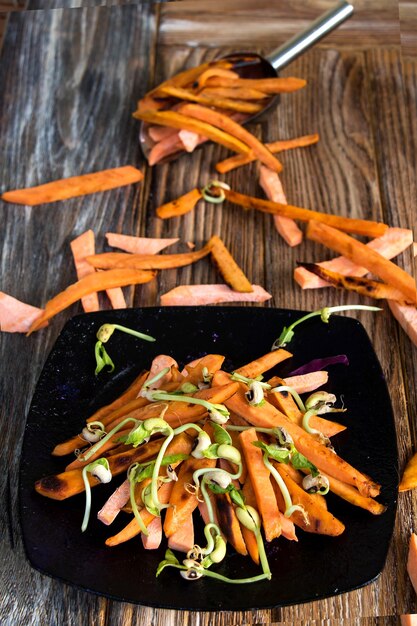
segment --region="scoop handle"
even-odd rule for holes
[[[344,0],[343,0],[334,7],[330,9],[317,18],[307,29],[295,36],[268,55],[266,58],[273,67],[277,71],[283,68],[325,36],[332,31],[352,15],[354,9],[352,5]]]

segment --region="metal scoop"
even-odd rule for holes
[[[256,53],[236,53],[223,57],[233,62],[233,70],[242,78],[267,78],[276,77],[278,72],[311,47],[317,42],[336,28],[352,15],[354,9],[352,5],[344,0],[341,0],[338,4],[321,15],[304,30],[276,49],[264,58]],[[142,150],[144,155],[147,159],[154,144],[147,131],[148,125],[142,122],[139,137]],[[273,96],[265,101],[265,105],[260,112],[247,117],[242,123],[246,124],[262,115],[278,103],[279,96]],[[184,151],[180,150],[168,156],[160,163],[169,161],[181,155]]]

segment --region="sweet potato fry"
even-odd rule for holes
[[[209,284],[207,285],[185,285],[179,286],[162,295],[160,299],[162,306],[187,306],[206,305],[230,302],[264,302],[273,297],[259,285],[252,284],[252,291],[247,293],[239,292],[233,290],[225,284]]]
[[[223,277],[225,281],[234,291],[247,293],[253,291],[252,285],[234,259],[220,238],[216,235],[211,237],[209,243],[211,256],[217,268]]]
[[[86,231],[70,242],[70,245],[74,260],[78,280],[79,279],[96,272],[86,260],[87,255],[95,254],[95,238],[94,233],[91,229]],[[85,312],[99,311],[99,302],[97,293],[92,293],[80,299]]]
[[[155,272],[136,270],[127,268],[125,269],[116,269],[105,272],[97,272],[87,276],[75,283],[71,285],[47,302],[42,316],[33,322],[28,332],[30,334],[40,328],[45,321],[50,319],[60,312],[76,302],[82,297],[91,293],[104,290],[111,288],[146,283],[154,278]]]
[[[0,332],[13,332],[26,333],[34,322],[40,318],[44,313],[43,309],[25,303],[5,293],[0,291]],[[48,325],[47,320],[42,325]]]
[[[201,200],[202,196],[200,189],[196,188],[172,201],[160,206],[156,209],[156,213],[159,218],[165,219],[182,215],[192,211],[199,200]]]
[[[411,230],[399,228],[388,228],[385,234],[366,243],[367,247],[371,248],[386,258],[391,259],[407,249],[413,243],[413,234]],[[329,261],[319,262],[320,266],[347,276],[365,276],[368,272],[367,268],[359,266],[343,256],[333,258]],[[311,289],[323,287],[330,287],[329,283],[321,279],[317,276],[298,266],[294,271],[294,278],[299,285],[304,289]]]
[[[313,220],[309,222],[307,233],[307,237],[324,245],[329,248],[338,252],[351,260],[357,264],[363,266],[390,285],[401,291],[408,302],[416,303],[417,299],[416,283],[413,277],[396,265],[365,245],[346,234],[326,224]]]
[[[200,94],[210,96],[224,98],[228,98],[242,100],[262,100],[271,96],[259,90],[251,88],[240,87],[236,88],[218,87],[206,87],[200,91]]]
[[[382,235],[388,228],[386,224],[371,221],[344,217],[337,215],[328,214],[299,207],[277,203],[262,199],[241,194],[232,190],[225,189],[221,191],[225,194],[227,200],[240,206],[246,209],[255,209],[265,213],[276,214],[292,218],[300,221],[307,222],[314,220],[320,223],[324,223],[337,229],[364,236],[375,237]]]
[[[201,88],[206,84],[207,80],[213,77],[220,77],[229,79],[234,80],[239,78],[238,74],[232,70],[226,69],[219,67],[210,67],[202,72],[198,78],[196,82],[198,87]]]
[[[288,140],[283,140],[265,144],[268,149],[274,154],[284,151],[300,147],[304,147],[315,144],[319,141],[319,135],[317,134],[303,136]],[[224,160],[216,164],[215,168],[218,172],[223,174],[239,167],[253,162],[257,158],[253,155],[246,156],[242,155],[235,155]]]
[[[279,518],[278,508],[273,488],[270,479],[270,473],[263,461],[263,455],[261,450],[252,444],[259,440],[255,428],[240,432],[239,437],[246,462],[250,478],[255,494],[258,509],[261,516],[266,540],[269,541],[281,535],[281,526]]]
[[[287,200],[281,182],[277,173],[262,164],[259,169],[259,183],[269,200],[287,205]],[[273,215],[274,224],[277,231],[288,245],[292,247],[300,244],[303,239],[303,234],[301,230],[293,219],[279,215]]]
[[[231,500],[229,494],[225,493],[226,494],[219,494],[216,499],[218,520],[221,529],[226,539],[233,547],[237,553],[246,556],[248,552],[240,524],[238,520]]]
[[[302,515],[299,511],[294,512],[290,518],[297,525],[307,532],[327,535],[332,536],[338,536],[344,531],[345,527],[342,523],[323,507],[292,479],[285,465],[281,463],[274,463],[274,466],[281,476],[287,487],[294,505],[302,505],[308,514],[308,522],[305,521]],[[278,500],[279,495],[277,486],[275,492]]]
[[[389,299],[404,302],[404,297],[403,293],[391,285],[377,281],[365,278],[352,276],[346,276],[332,271],[313,263],[305,263],[297,262],[297,265],[327,281],[331,285],[337,288],[355,292],[362,295],[377,299]]]
[[[324,472],[321,472],[329,479],[330,491],[350,503],[366,510],[375,515],[379,515],[386,511],[386,507],[372,498],[361,494],[357,488],[338,479]]]
[[[155,254],[179,241],[179,238],[159,238],[139,237],[115,233],[106,233],[106,238],[109,246],[121,249],[126,252],[137,254]]]
[[[221,130],[213,125],[193,118],[187,115],[173,111],[160,111],[156,112],[136,112],[132,115],[137,119],[140,119],[145,122],[165,126],[172,127],[180,130],[183,129],[189,130],[209,139],[235,152],[242,154],[249,154],[251,150],[249,146],[244,143],[230,134]]]
[[[161,94],[172,97],[177,98],[182,101],[189,101],[199,103],[209,107],[214,107],[232,111],[236,111],[244,113],[253,114],[258,113],[262,108],[261,104],[254,103],[235,99],[223,98],[219,96],[212,96],[201,93],[197,94],[189,90],[175,87],[168,85],[159,89]]]
[[[191,458],[184,461],[181,465],[178,474],[178,479],[175,483],[171,494],[170,501],[171,506],[167,509],[163,528],[167,539],[179,529],[190,513],[192,513],[199,503],[196,494],[186,489],[186,485],[193,482],[193,473],[198,469],[215,467],[216,463],[216,459],[199,459]]]
[[[206,82],[207,87],[237,87],[254,88],[268,94],[283,93],[289,93],[301,89],[307,84],[306,80],[294,77],[255,79],[246,79],[242,78],[234,79],[219,77],[211,77]]]
[[[153,145],[149,153],[148,158],[149,165],[154,165],[162,160],[167,157],[183,149],[183,145],[179,137],[178,130],[172,134],[167,136]]]
[[[241,367],[236,370],[236,373],[249,378],[255,378],[260,375],[271,369],[283,361],[293,356],[288,350],[282,349],[272,351],[263,355]]]
[[[171,269],[185,266],[195,262],[203,258],[209,254],[211,250],[208,244],[199,250],[179,254],[149,255],[140,255],[125,253],[106,253],[94,255],[87,257],[88,262],[94,267],[113,271],[128,268],[136,270]]]
[[[264,144],[263,144],[253,135],[239,124],[226,115],[203,106],[192,104],[186,104],[181,107],[181,113],[196,119],[203,123],[207,123],[222,130],[246,144],[260,161],[269,167],[274,171],[279,172],[282,170],[282,165]]]
[[[127,304],[124,296],[123,291],[120,287],[116,287],[118,288],[107,289],[106,292],[108,298],[113,309],[127,309]]]
[[[402,476],[401,481],[399,487],[399,492],[407,491],[416,487],[417,487],[417,454],[414,454],[408,461]]]
[[[58,180],[38,186],[29,188],[10,191],[2,194],[1,199],[7,202],[32,206],[63,200],[75,197],[104,191],[142,181],[143,175],[137,168],[130,166],[124,166],[122,167],[105,170],[83,175]]]

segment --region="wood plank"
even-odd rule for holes
[[[255,7],[253,0],[201,0],[197,3],[190,0],[165,4],[161,9],[160,42],[166,45],[185,43],[191,46],[196,42],[205,46],[238,46],[245,50],[250,49],[261,41],[265,47],[272,49],[286,41],[306,27],[322,13],[336,4],[333,0],[322,0],[311,2],[296,0],[272,3],[267,0],[258,0]],[[354,15],[344,24],[318,44],[319,47],[341,47],[357,50],[373,46],[400,46],[398,3],[393,0],[355,0],[353,4],[355,8]]]

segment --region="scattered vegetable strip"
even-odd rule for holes
[[[313,220],[309,222],[307,233],[307,237],[324,245],[329,248],[338,252],[351,260],[357,264],[363,266],[389,284],[401,291],[409,302],[416,303],[417,299],[416,286],[414,278],[402,269],[376,252],[365,245],[346,234],[326,224]]]
[[[182,267],[195,262],[203,258],[209,254],[211,249],[208,243],[205,247],[199,250],[180,254],[148,255],[140,255],[125,253],[106,253],[94,255],[87,257],[88,262],[94,267],[102,269],[116,269],[129,268],[137,270],[145,270],[168,269]]]
[[[234,291],[247,293],[253,291],[251,284],[226,247],[221,239],[215,234],[210,240],[210,253],[218,269],[225,281]]]
[[[190,101],[202,104],[206,106],[252,114],[258,113],[262,108],[261,104],[252,103],[238,100],[207,95],[202,93],[198,94],[192,92],[186,89],[179,88],[168,85],[159,89],[160,93],[164,95],[173,97],[183,101]]]
[[[222,130],[246,144],[260,161],[269,167],[274,171],[279,172],[282,170],[282,165],[273,155],[264,144],[263,144],[253,135],[239,124],[226,115],[212,109],[198,105],[190,104],[186,104],[180,108],[182,113],[198,120],[203,123],[207,123]]]
[[[317,134],[302,136],[293,139],[276,141],[274,142],[265,144],[268,149],[274,154],[291,149],[313,145],[319,141],[319,135]],[[254,155],[245,156],[237,155],[228,158],[216,164],[215,168],[218,172],[223,174],[250,163],[257,159]]]
[[[174,111],[158,111],[156,112],[136,112],[132,115],[136,118],[148,123],[176,128],[180,130],[184,129],[189,130],[207,138],[235,152],[242,154],[250,154],[250,147],[230,134],[221,130],[213,125]]]
[[[97,272],[87,276],[68,287],[46,303],[44,313],[36,320],[32,324],[28,332],[30,334],[42,327],[43,323],[76,302],[82,297],[94,292],[105,290],[111,288],[146,283],[154,278],[156,273],[130,269],[115,269],[104,272]]]
[[[276,214],[288,217],[305,222],[309,222],[312,220],[332,226],[337,229],[364,236],[375,237],[382,235],[389,227],[382,223],[333,215],[294,206],[277,203],[262,199],[241,194],[232,190],[223,189],[227,200],[240,206],[246,209],[255,209],[265,213]]]
[[[165,219],[182,215],[187,213],[193,210],[198,201],[202,199],[202,194],[200,189],[196,188],[172,201],[160,206],[156,209],[156,213],[159,218]]]
[[[43,204],[108,190],[142,181],[143,175],[138,169],[131,166],[124,166],[118,168],[110,169],[83,175],[58,180],[38,186],[29,188],[10,191],[2,194],[1,199],[7,202],[32,206]]]

